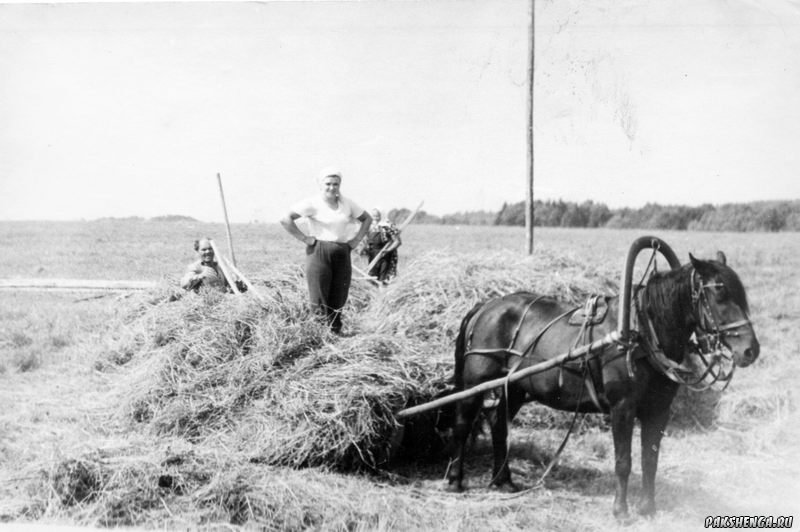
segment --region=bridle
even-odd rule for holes
[[[709,302],[708,290],[713,288],[724,287],[724,283],[718,282],[704,282],[699,273],[693,268],[690,276],[692,304],[695,310],[697,320],[692,345],[692,351],[699,357],[701,364],[705,366],[702,376],[693,383],[685,383],[695,390],[703,390],[709,388],[719,381],[724,383],[723,390],[728,386],[732,378],[736,367],[732,360],[729,350],[721,340],[726,337],[737,337],[741,334],[738,330],[745,326],[751,327],[752,323],[744,310],[746,318],[723,324]],[[700,385],[710,375],[711,381]],[[722,366],[725,361],[728,369]]]
[[[724,283],[717,282],[709,283],[704,283],[694,268],[691,276],[691,291],[692,303],[696,309],[698,324],[695,329],[699,341],[707,340],[712,346],[720,343],[720,338],[730,336],[737,337],[741,334],[735,330],[745,326],[752,326],[749,317],[725,324],[719,325],[719,319],[715,314],[708,301],[707,288],[724,287]]]
[[[697,356],[696,368],[690,367],[685,359],[681,364],[668,358],[661,349],[653,324],[649,317],[644,318],[645,325],[644,340],[649,352],[649,360],[667,377],[674,382],[684,385],[695,391],[701,391],[710,388],[718,382],[724,383],[722,391],[730,384],[736,367],[729,350],[721,340],[726,337],[735,337],[741,334],[738,330],[743,327],[752,325],[749,317],[729,323],[722,323],[709,302],[708,290],[725,285],[719,282],[704,282],[699,273],[693,267],[690,276],[691,298],[696,320],[692,339],[689,344],[690,353]]]

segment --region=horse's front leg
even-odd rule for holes
[[[677,385],[672,388],[672,394],[664,394],[659,396],[660,400],[654,400],[649,402],[646,409],[639,416],[641,423],[641,442],[642,494],[638,512],[642,515],[652,515],[656,512],[655,497],[655,482],[661,441],[669,419],[670,405],[673,397],[677,389]]]
[[[632,434],[634,423],[634,411],[629,405],[627,400],[622,400],[611,409],[612,430],[615,452],[615,470],[617,482],[613,507],[613,515],[618,518],[623,518],[628,515],[627,494],[629,476],[631,471],[631,450]]]
[[[448,485],[447,487],[448,491],[463,491],[464,487],[463,482],[463,472],[467,441],[472,431],[474,421],[479,409],[482,396],[478,395],[462,400],[456,404],[456,411],[454,428],[452,433],[453,453],[447,472]]]

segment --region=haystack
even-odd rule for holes
[[[412,404],[424,403],[446,391],[452,376],[452,344],[461,319],[476,302],[520,290],[552,295],[577,306],[593,293],[616,294],[616,271],[599,269],[560,256],[542,254],[521,259],[516,254],[500,253],[471,257],[431,253],[408,265],[403,276],[385,290],[375,290],[367,284],[353,284],[353,296],[344,313],[349,337],[334,336],[309,310],[301,270],[290,267],[270,273],[270,280],[255,280],[256,287],[266,295],[265,304],[249,296],[227,296],[211,292],[139,302],[118,329],[116,339],[104,348],[96,367],[120,372],[117,418],[134,430],[158,437],[179,437],[191,442],[216,441],[258,463],[293,467],[324,466],[344,470],[384,468],[402,442],[394,413]],[[571,415],[542,408],[520,418],[527,424],[543,423],[547,427],[565,427]],[[442,437],[433,423],[417,422],[417,433],[407,438],[422,453],[430,452],[430,442]],[[693,400],[684,406],[693,409],[700,403]],[[420,426],[431,435],[419,434]]]

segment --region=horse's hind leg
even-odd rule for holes
[[[494,464],[491,484],[499,489],[512,492],[518,490],[517,486],[512,482],[508,460],[508,425],[519,410],[523,402],[524,394],[515,388],[509,388],[510,397],[506,397],[505,393],[501,394],[500,402],[490,415]]]
[[[463,472],[467,441],[472,431],[474,423],[480,407],[482,396],[478,395],[463,400],[456,404],[456,411],[455,422],[452,436],[453,448],[453,455],[447,471],[448,487],[448,491],[461,491],[464,489],[463,482]]]

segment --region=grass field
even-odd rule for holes
[[[740,370],[720,401],[714,423],[708,428],[669,428],[661,456],[656,495],[659,511],[653,519],[633,517],[629,523],[618,524],[610,514],[614,486],[612,438],[601,423],[584,424],[571,440],[545,486],[512,497],[486,489],[490,472],[490,446],[481,435],[467,469],[471,489],[457,496],[442,491],[446,462],[410,463],[379,475],[338,473],[328,468],[289,469],[242,461],[230,435],[198,441],[153,435],[118,421],[119,393],[132,377],[125,371],[98,371],[97,360],[127,333],[122,325],[143,296],[91,298],[92,294],[0,291],[0,521],[49,523],[90,526],[121,525],[160,529],[205,528],[396,530],[701,530],[707,515],[796,515],[800,509],[800,424],[796,383],[800,377],[800,239],[797,234],[753,234],[658,232],[684,262],[690,253],[705,259],[722,250],[747,287],[753,322],[762,345],[761,357],[752,367]],[[175,283],[185,265],[193,260],[192,239],[208,235],[226,250],[225,230],[221,224],[102,221],[94,222],[0,222],[0,265],[4,277],[158,280],[164,286]],[[404,234],[398,284],[445,256],[467,265],[483,256],[524,257],[524,234],[521,228],[410,226]],[[534,252],[594,272],[621,271],[626,250],[642,231],[537,229]],[[303,260],[303,248],[276,225],[233,225],[233,236],[238,266],[254,280],[262,283]],[[140,505],[139,513],[125,512],[132,496],[118,486],[141,484],[166,450],[182,449],[194,457],[196,468],[207,476],[192,493],[156,492],[157,506]],[[52,481],[56,467],[87,454],[115,466],[118,473],[101,502],[65,505]],[[559,424],[516,423],[511,435],[512,472],[525,488],[534,483],[565,433]],[[355,287],[348,322],[359,334],[368,332],[359,311],[375,307],[381,295],[362,285]],[[431,336],[429,342],[448,361],[452,350],[450,339]],[[638,454],[635,450],[630,502],[635,502],[639,483]],[[555,280],[565,274],[556,266],[540,275]],[[431,284],[444,283],[449,271],[431,273]],[[211,499],[226,512],[209,511]]]

